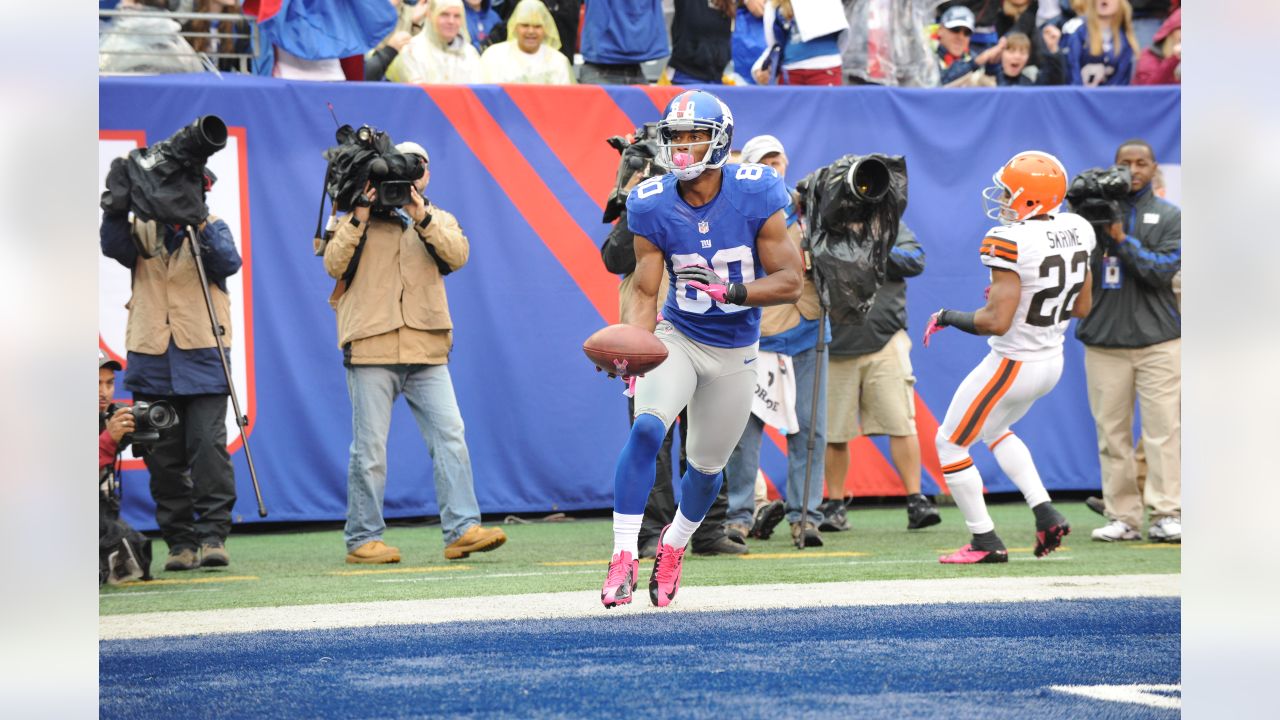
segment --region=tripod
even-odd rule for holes
[[[826,365],[826,329],[828,313],[827,303],[818,270],[812,261],[812,257],[809,247],[809,236],[806,231],[803,256],[807,271],[812,272],[820,309],[815,355],[816,368],[814,376],[811,409],[807,437],[807,450],[802,498],[800,499],[801,517],[800,533],[794,540],[797,549],[801,550],[805,549],[805,535],[809,521],[807,502],[811,485],[811,477],[816,440],[816,424],[821,388]],[[808,229],[807,222],[803,228]]]
[[[266,517],[268,513],[262,497],[250,448],[249,436],[247,431],[248,417],[242,413],[222,338],[225,329],[218,321],[213,304],[207,276],[203,265],[202,250],[194,227],[189,224],[186,228],[212,330],[232,403],[236,423],[239,428],[251,481],[257,504],[259,517]]]

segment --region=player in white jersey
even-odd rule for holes
[[[1008,562],[1007,549],[997,535],[983,499],[982,479],[967,450],[978,439],[986,443],[1035,514],[1037,558],[1054,551],[1071,529],[1067,521],[1052,505],[1026,446],[1009,428],[1055,385],[1061,375],[1063,337],[1071,317],[1085,317],[1091,308],[1090,254],[1096,243],[1092,226],[1078,215],[1055,212],[1067,192],[1066,170],[1053,155],[1031,150],[1016,155],[992,176],[995,184],[983,191],[988,216],[1002,223],[988,232],[981,245],[981,261],[990,269],[991,281],[986,306],[972,313],[941,309],[931,317],[923,338],[926,348],[935,332],[949,325],[974,335],[989,335],[990,354],[965,379],[956,392],[934,442],[947,484],[974,538],[957,552],[941,557],[940,562],[962,564]]]

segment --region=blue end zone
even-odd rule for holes
[[[100,717],[301,717],[510,716],[795,717],[946,717],[1021,718],[1082,717],[1176,717],[1179,711],[1078,697],[1047,689],[1052,685],[1180,684],[1180,599],[1158,599],[839,608],[629,616],[624,608],[598,618],[255,634],[100,643]]]

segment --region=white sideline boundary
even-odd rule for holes
[[[304,631],[383,626],[592,617],[618,618],[650,613],[988,602],[1027,602],[1061,600],[1180,596],[1180,574],[925,579],[880,581],[683,587],[675,604],[662,610],[649,605],[646,580],[642,578],[632,605],[605,610],[594,590],[516,595],[247,608],[106,615],[99,618],[99,641],[275,631]]]

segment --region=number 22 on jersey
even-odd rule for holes
[[[1047,256],[1042,263],[1038,274],[1042,278],[1054,277],[1054,284],[1036,293],[1032,298],[1027,310],[1026,323],[1038,327],[1047,327],[1070,320],[1072,308],[1085,283],[1089,256],[1088,252],[1082,250],[1073,254],[1069,261],[1062,255],[1054,254]],[[1068,282],[1072,283],[1068,289]]]

